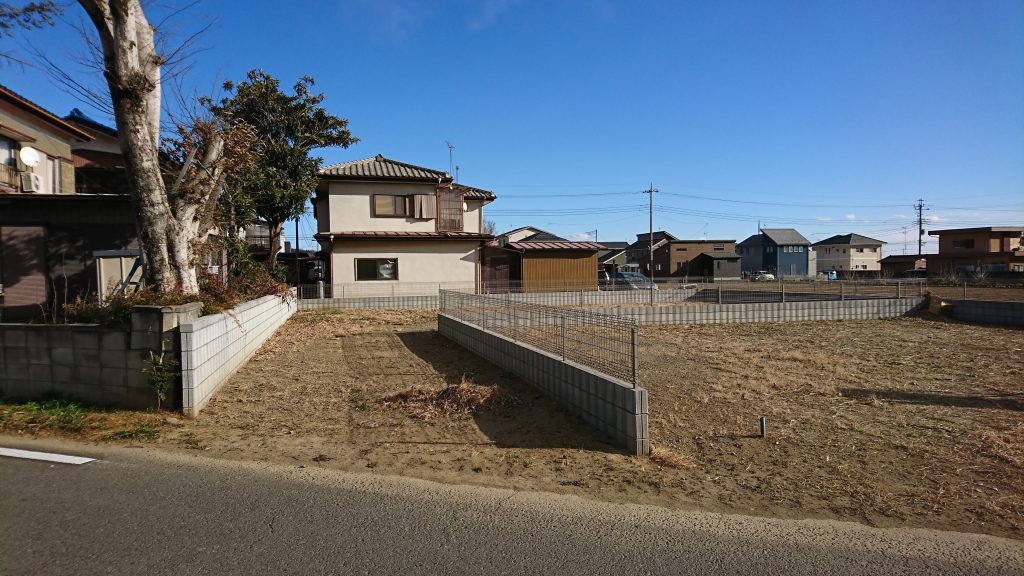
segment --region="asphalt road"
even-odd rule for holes
[[[851,523],[775,520],[592,502],[568,496],[436,484],[412,479],[344,473],[316,468],[282,467],[167,455],[145,450],[105,447],[80,447],[73,452],[103,459],[80,467],[0,458],[0,574],[176,574],[616,574],[759,574],[1024,574],[1024,542],[975,535],[900,529],[877,530]]]

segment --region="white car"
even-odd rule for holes
[[[752,281],[775,281],[776,277],[773,274],[766,271],[759,271],[752,277]]]

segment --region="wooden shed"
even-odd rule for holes
[[[502,292],[508,290],[532,292],[597,290],[598,253],[606,248],[602,244],[591,242],[577,242],[562,240],[526,240],[507,243],[503,246],[490,246],[483,253],[483,267],[484,289],[489,292]]]

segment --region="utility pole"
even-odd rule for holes
[[[654,194],[659,191],[653,188],[653,183],[651,183],[649,189],[643,192],[649,195],[649,263],[650,279],[651,283],[649,288],[650,296],[650,303],[653,307],[655,301],[654,290],[655,290],[654,275],[653,218],[653,202]]]
[[[923,212],[924,208],[923,199],[918,199],[918,203],[914,206],[917,211],[918,242],[918,249],[917,253],[918,255],[922,254],[923,246],[923,237],[924,233],[923,222]]]
[[[907,251],[907,229],[905,226],[903,229],[904,243],[903,250],[903,254],[906,255]]]

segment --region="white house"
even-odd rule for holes
[[[817,258],[818,270],[823,272],[834,271],[841,274],[847,274],[851,272],[877,271],[881,270],[880,261],[883,257],[882,249],[885,242],[857,234],[836,235],[813,244],[813,248]]]
[[[496,198],[492,192],[455,183],[449,173],[395,161],[379,155],[371,158],[331,165],[323,168],[313,203],[318,230],[316,237],[329,257],[325,276],[330,279],[333,296],[372,294],[436,292],[438,286],[474,288],[480,280],[480,250],[493,236],[484,232],[484,206]]]

